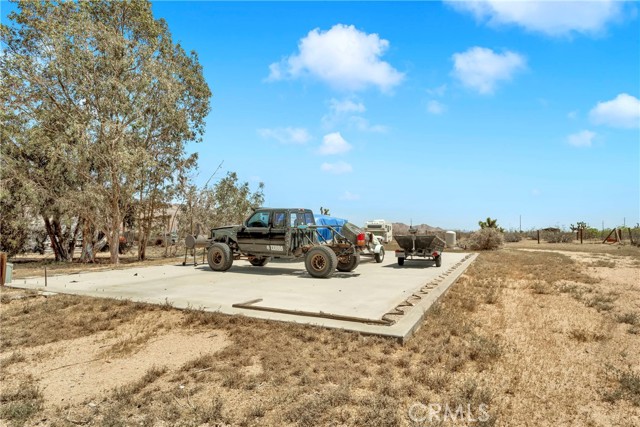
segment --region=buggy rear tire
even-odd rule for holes
[[[231,268],[233,261],[233,256],[232,252],[230,248],[227,244],[221,243],[215,243],[208,249],[207,256],[207,260],[210,267],[214,271],[226,271]]]
[[[442,263],[441,255],[439,255],[434,258],[435,262],[435,266],[437,267],[441,267]]]
[[[397,260],[399,266],[403,266],[405,261],[405,258],[403,257],[399,257]]]
[[[384,248],[381,248],[379,253],[374,254],[374,258],[376,262],[376,263],[380,263],[384,260],[385,254]]]
[[[325,246],[315,246],[307,252],[305,259],[305,266],[307,271],[312,277],[321,278],[328,278],[332,276],[337,266],[338,262],[336,254],[329,248]]]
[[[337,270],[341,272],[350,272],[356,269],[359,264],[360,260],[360,254],[356,253],[348,256],[347,262],[342,262],[338,259]]]
[[[254,258],[250,258],[249,261],[253,266],[257,266],[261,267],[264,266],[270,261],[270,257],[256,257]]]

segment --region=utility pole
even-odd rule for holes
[[[519,232],[522,233],[522,228],[521,215],[519,215]]]

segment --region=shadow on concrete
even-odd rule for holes
[[[301,269],[281,268],[267,265],[263,267],[249,266],[238,266],[234,265],[227,271],[242,274],[262,276],[294,276],[303,279],[316,279],[308,274],[304,267]],[[350,272],[348,273],[336,271],[330,279],[336,278],[345,279],[359,278],[360,274],[356,272]],[[196,269],[209,272],[212,274],[224,274],[224,272],[213,272],[208,265],[197,265]]]
[[[417,259],[419,260],[405,260],[404,266],[399,266],[397,263],[385,265],[384,268],[403,269],[414,269],[435,268],[439,269],[443,267],[435,267],[435,261],[429,260]]]

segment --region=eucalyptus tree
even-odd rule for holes
[[[95,231],[104,231],[109,243],[112,262],[117,263],[120,230],[125,213],[129,212],[136,201],[140,226],[154,216],[155,209],[169,198],[177,177],[195,166],[196,156],[186,156],[185,145],[188,141],[201,141],[211,94],[195,52],[187,54],[181,46],[174,43],[165,21],[154,19],[149,1],[100,1],[86,2],[44,2],[18,1],[18,11],[9,15],[14,26],[2,26],[3,54],[1,58],[2,74],[11,88],[2,94],[8,122],[18,122],[19,131],[8,137],[6,151],[15,161],[9,173],[31,184],[39,196],[38,211],[45,220],[74,218],[76,227],[82,223],[85,245],[90,244]],[[148,236],[150,230],[142,227],[142,234]],[[52,230],[52,241],[60,239]]]
[[[206,233],[209,228],[213,227],[236,224],[240,224],[254,208],[261,206],[264,202],[264,185],[261,181],[253,192],[248,182],[240,182],[235,172],[229,172],[213,186],[206,185],[199,189],[193,185],[189,187],[184,199],[181,212],[182,219],[181,224],[181,231],[186,234]]]

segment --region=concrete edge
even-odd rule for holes
[[[295,323],[360,333],[364,335],[375,335],[394,339],[402,344],[406,343],[421,326],[428,311],[433,305],[457,280],[477,257],[478,253],[472,253],[455,267],[443,273],[442,281],[432,289],[395,324],[387,326],[323,318],[313,318],[297,315],[276,313],[229,307],[202,307],[206,311],[229,315],[237,315],[264,320]],[[45,292],[49,295],[58,294],[85,296],[96,298],[96,296],[82,293],[54,292],[49,292],[44,288],[36,288],[41,292]],[[172,304],[172,308],[183,309],[197,309],[189,304]],[[141,300],[131,300],[145,303],[160,304],[163,302],[151,299]],[[423,283],[422,288],[429,283]],[[414,293],[419,293],[420,287]]]
[[[403,344],[412,337],[414,333],[418,331],[423,324],[425,316],[429,310],[447,291],[466,270],[477,257],[478,253],[473,253],[463,261],[461,265],[443,279],[443,281],[432,290],[398,322],[390,328],[399,328],[402,335],[398,337],[400,342]]]

